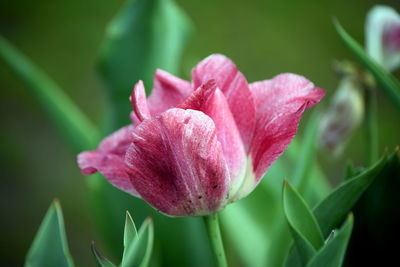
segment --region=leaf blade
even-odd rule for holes
[[[48,210],[41,224],[27,255],[25,266],[29,267],[44,266],[48,266],[73,267],[74,265],[72,258],[69,251],[65,231],[63,218],[61,208],[57,200],[55,200]]]
[[[285,180],[283,190],[283,204],[285,216],[292,232],[293,237],[304,262],[317,250],[325,244],[317,222],[314,216],[304,200],[296,190]]]
[[[374,180],[387,162],[388,157],[384,156],[377,163],[351,179],[347,180],[333,191],[327,197],[314,207],[313,212],[318,222],[324,236],[328,235],[332,229],[334,229],[345,217],[362,194]]]
[[[124,256],[121,263],[121,267],[137,266],[144,267],[149,266],[152,251],[154,235],[153,223],[151,219],[147,218],[142,225],[139,230],[137,238],[134,238],[128,248],[127,252]]]
[[[293,257],[292,259],[297,259],[295,260],[299,261],[294,263],[289,261],[285,262],[286,266],[303,266],[315,255],[316,251],[316,249],[302,236],[291,228],[291,233],[294,240],[293,253],[297,255],[297,257]]]
[[[128,252],[129,248],[129,247],[134,241],[134,240],[138,238],[138,233],[134,222],[129,212],[128,210],[126,213],[126,217],[124,231],[124,244],[123,259]]]
[[[348,218],[340,230],[336,232],[333,238],[327,242],[325,246],[320,249],[310,261],[307,265],[307,267],[316,267],[320,266],[333,267],[338,267],[342,266],[342,264],[351,235],[354,222],[353,216],[350,214]]]

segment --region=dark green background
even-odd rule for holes
[[[354,59],[338,38],[332,25],[332,18],[337,17],[346,29],[362,43],[365,14],[375,4],[388,4],[400,10],[400,1],[338,0],[283,0],[279,1],[207,0],[198,1],[178,0],[179,4],[193,20],[196,31],[184,55],[181,74],[187,79],[194,64],[211,53],[219,52],[231,57],[250,81],[265,79],[282,72],[293,72],[301,74],[312,80],[318,86],[327,89],[329,98],[338,83],[330,65],[334,59]],[[96,233],[89,208],[88,198],[83,177],[76,166],[75,157],[57,133],[38,104],[32,98],[24,86],[4,64],[0,61],[0,114],[1,118],[0,145],[0,264],[7,266],[22,265],[25,254],[45,212],[53,198],[58,197],[62,203],[71,252],[78,266],[95,266],[89,249],[90,241],[94,239],[102,249],[101,239]],[[120,7],[123,1],[90,0],[86,1],[70,0],[1,0],[0,5],[0,34],[7,38],[55,79],[58,83],[96,123],[101,124],[105,106],[105,94],[95,71],[96,58],[106,25]],[[356,134],[342,159],[335,159],[321,152],[322,163],[331,178],[335,179],[342,174],[343,163],[351,157],[355,163],[366,163],[365,139],[362,127]],[[391,148],[398,144],[399,128],[399,115],[387,100],[379,95],[380,150],[386,147]],[[127,100],[130,91],[127,87]],[[326,97],[323,106],[328,102]]]

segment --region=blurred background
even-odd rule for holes
[[[339,81],[332,70],[333,59],[354,59],[339,39],[332,25],[332,18],[336,17],[354,38],[363,43],[365,15],[373,5],[382,4],[389,5],[400,11],[400,1],[342,0],[291,0],[271,1],[211,0],[193,1],[175,0],[187,13],[195,25],[195,32],[184,54],[180,75],[189,79],[190,70],[198,61],[212,53],[222,53],[233,59],[250,82],[268,78],[283,72],[293,72],[306,76],[318,86],[326,89],[328,94],[322,103],[326,106]],[[89,247],[92,239],[101,244],[101,239],[96,233],[84,179],[75,162],[75,156],[57,132],[42,109],[30,95],[21,81],[0,60],[0,111],[1,115],[0,148],[0,244],[1,266],[22,266],[27,251],[45,212],[54,198],[60,199],[63,209],[70,249],[77,266],[95,266]],[[52,77],[93,121],[100,125],[104,123],[102,119],[105,111],[105,94],[95,68],[98,53],[106,25],[118,11],[124,1],[88,0],[84,1],[72,0],[1,0],[0,5],[0,34],[10,41]],[[320,160],[323,168],[334,182],[344,174],[344,165],[350,157],[355,164],[366,164],[365,137],[362,126],[355,134],[343,156],[338,159],[320,152]],[[379,103],[380,149],[391,148],[398,144],[400,128],[398,114],[386,99],[378,94]],[[127,87],[127,106],[130,91]]]

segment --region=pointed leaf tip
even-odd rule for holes
[[[102,255],[95,245],[94,241],[92,241],[91,244],[91,248],[92,252],[96,259],[97,263],[99,266],[100,267],[115,267],[115,265]]]
[[[296,190],[296,189],[287,182],[284,182],[283,199],[283,206],[284,214],[289,225],[290,230],[295,243],[294,249],[293,253],[298,256],[300,261],[304,265],[314,256],[316,251],[324,245],[324,242],[321,231],[315,218],[305,201]],[[290,260],[286,262],[291,262]]]
[[[126,211],[125,229],[125,233],[126,235],[128,230],[129,232],[129,234],[134,234],[136,237],[137,233],[137,229],[133,219],[132,218],[131,213],[130,215],[129,211]]]
[[[124,250],[123,255],[125,255],[126,254],[129,247],[133,242],[138,236],[136,226],[129,212],[130,211],[126,211],[126,216],[124,232]]]
[[[145,219],[138,232],[137,237],[133,239],[132,243],[128,245],[126,252],[123,257],[121,267],[135,266],[139,266],[143,267],[148,266],[151,256],[153,244],[154,234],[153,224],[152,219],[149,217]]]
[[[74,264],[68,248],[67,240],[65,232],[63,217],[61,207],[58,201],[54,200],[47,212],[41,224],[27,255],[25,266],[35,267],[36,266],[59,266],[72,267]]]
[[[322,235],[317,222],[313,214],[308,206],[304,200],[296,190],[290,183],[286,181],[285,183],[283,195],[284,212],[290,226],[303,237],[316,249],[318,249],[323,246],[324,243]]]

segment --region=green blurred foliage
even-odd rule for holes
[[[355,0],[351,1],[305,0],[262,1],[218,0],[188,1],[176,0],[194,22],[196,32],[184,54],[181,74],[188,79],[192,67],[201,59],[216,51],[232,58],[250,81],[265,79],[282,72],[294,72],[304,75],[329,92],[325,103],[337,85],[337,80],[330,67],[333,59],[355,59],[338,38],[332,24],[332,17],[337,17],[349,33],[362,44],[365,14],[374,4],[388,4],[400,11],[400,4],[397,0],[387,1]],[[9,70],[4,63],[0,61],[0,110],[2,117],[0,136],[0,210],[3,218],[0,223],[2,248],[1,252],[2,264],[9,266],[21,266],[36,231],[49,202],[55,197],[59,197],[63,205],[70,250],[78,266],[95,266],[89,249],[91,240],[102,240],[97,235],[90,209],[87,191],[84,180],[75,163],[75,157],[48,120],[46,114],[25,89],[22,83]],[[103,86],[97,76],[94,68],[106,25],[123,4],[122,0],[115,1],[39,0],[35,1],[19,0],[1,0],[0,5],[0,34],[7,38],[51,76],[82,109],[99,125],[103,124],[106,100]],[[319,157],[325,171],[333,181],[338,181],[344,172],[344,164],[350,158],[357,164],[366,162],[365,136],[360,128],[342,159],[334,159],[329,155],[323,154]],[[379,112],[380,150],[397,145],[400,127],[398,115],[391,103],[379,94]],[[97,242],[101,250],[105,251],[105,245]],[[256,193],[247,202],[257,198]],[[131,91],[127,87],[127,97]]]

